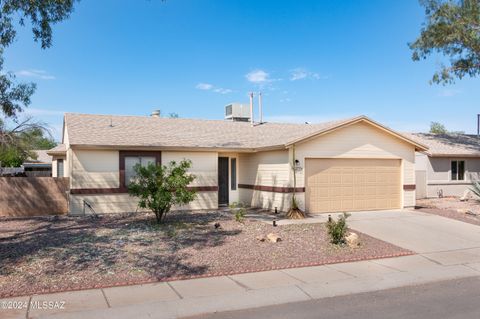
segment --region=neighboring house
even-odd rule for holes
[[[176,119],[142,116],[129,116],[74,114],[69,113],[64,116],[63,144],[48,152],[53,156],[53,176],[70,177],[70,214],[82,214],[85,200],[100,213],[137,211],[137,202],[126,193],[129,180],[134,174],[133,168],[135,164],[162,163],[190,159],[193,164],[190,171],[198,177],[190,186],[198,192],[196,200],[184,208],[195,209],[215,209],[220,206],[239,201],[251,206],[285,211],[290,208],[294,185],[293,166],[296,172],[296,192],[300,207],[311,213],[383,209],[394,209],[415,206],[415,151],[426,151],[427,147],[364,116],[355,117],[346,120],[317,124],[250,123],[245,121]]]
[[[55,147],[54,148],[47,151],[48,155],[52,156],[52,176],[55,177],[67,177],[70,175],[65,175],[64,166],[65,166],[66,156],[66,148],[65,144],[60,144]],[[65,140],[65,128],[63,131],[63,135],[62,140]]]
[[[48,177],[52,176],[52,157],[47,154],[47,150],[33,150],[37,158],[35,159],[30,158],[25,161],[22,165],[24,168],[24,172],[26,176],[33,177]]]
[[[419,133],[415,133],[406,135],[425,145],[430,149],[426,152],[416,154],[416,178],[417,198],[434,197],[438,197],[440,193],[444,196],[462,196],[465,191],[471,186],[473,181],[479,180],[480,176],[480,145],[479,140],[476,135],[457,134],[447,135],[443,135]]]

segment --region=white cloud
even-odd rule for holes
[[[195,87],[196,89],[203,90],[211,90],[213,87],[213,85],[208,83],[198,83]]]
[[[442,90],[438,95],[441,97],[451,97],[459,94],[463,92],[462,91],[457,89],[444,89],[446,90]]]
[[[197,89],[206,91],[210,91],[221,94],[226,94],[231,93],[234,91],[232,90],[227,88],[217,87],[211,84],[207,83],[199,83],[194,87]]]
[[[45,80],[54,80],[55,78],[55,76],[48,74],[46,71],[42,70],[38,70],[30,69],[28,70],[21,70],[16,72],[15,74],[18,76],[26,77],[30,77]]]
[[[223,94],[227,94],[233,92],[231,89],[219,88],[215,88],[213,91],[217,93]]]
[[[290,80],[293,81],[310,78],[311,79],[315,79],[317,80],[322,78],[326,78],[327,77],[322,77],[317,73],[306,70],[308,69],[302,68],[297,68],[290,70]]]
[[[260,84],[264,83],[269,82],[271,81],[269,73],[265,72],[265,71],[260,69],[256,69],[246,74],[245,76],[248,81],[256,84]]]
[[[63,116],[65,112],[65,111],[56,110],[37,108],[27,108],[26,110],[25,108],[25,113],[30,115],[41,116],[59,116],[57,115]]]

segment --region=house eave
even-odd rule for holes
[[[428,153],[430,154],[426,154],[430,157],[434,157],[447,158],[445,157],[452,158],[480,158],[480,153],[476,154],[458,154],[438,153]]]
[[[180,151],[203,152],[226,152],[249,153],[253,153],[261,151],[279,150],[286,149],[284,145],[280,145],[264,147],[254,148],[237,148],[215,147],[205,147],[199,146],[200,147],[191,146],[169,146],[147,145],[107,145],[85,144],[70,144],[71,149],[110,150],[141,150],[164,151]]]

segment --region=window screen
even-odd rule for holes
[[[155,157],[147,156],[129,156],[125,157],[125,182],[126,186],[128,186],[132,179],[136,178],[135,165],[139,164],[144,167],[148,166],[150,164],[154,164],[156,163],[156,159]]]
[[[64,177],[64,163],[63,159],[58,159],[57,162],[57,177]]]
[[[236,158],[231,158],[231,190],[235,190],[237,189],[236,170]]]
[[[465,162],[463,161],[458,161],[458,180],[464,180],[465,170]]]

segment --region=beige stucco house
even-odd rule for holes
[[[53,156],[53,175],[70,177],[70,214],[83,214],[84,200],[91,204],[95,211],[103,213],[136,211],[137,201],[126,193],[126,187],[132,175],[134,164],[165,163],[173,160],[190,159],[193,164],[191,170],[197,177],[191,186],[198,192],[197,199],[189,205],[188,209],[214,209],[233,202],[243,202],[250,206],[285,211],[289,209],[294,187],[294,170],[296,177],[296,192],[300,207],[310,213],[401,208],[415,206],[415,151],[427,152],[427,147],[364,116],[320,124],[300,124],[256,123],[222,120],[207,120],[177,119],[143,116],[92,115],[85,114],[65,114],[62,144],[48,153]]]
[[[417,198],[425,198],[442,196],[462,196],[467,189],[469,189],[474,181],[478,181],[480,177],[480,145],[478,137],[474,135],[458,134],[444,135],[420,133],[415,133],[406,135],[424,145],[428,146],[428,151],[416,153],[416,194]]]

